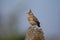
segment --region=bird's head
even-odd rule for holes
[[[33,16],[33,14],[31,10],[29,10],[28,15],[29,16]]]

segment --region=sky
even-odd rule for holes
[[[2,0],[1,3],[2,7],[1,5],[2,11],[1,10],[2,14],[3,17],[2,18],[3,20],[2,21],[4,25],[5,26],[9,26],[7,25],[9,22],[10,17],[14,12],[16,14],[18,22],[17,24],[18,26],[18,30],[22,32],[19,32],[22,34],[26,32],[26,31],[30,25],[27,19],[28,15],[25,13],[28,13],[30,9],[31,9],[35,16],[37,17],[41,24],[41,26],[45,34],[45,36],[56,34],[60,34],[60,0]]]

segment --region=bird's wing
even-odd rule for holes
[[[40,21],[35,17],[34,15],[34,20],[36,21]]]
[[[39,20],[34,16],[34,21],[39,23],[40,24]]]

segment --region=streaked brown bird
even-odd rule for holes
[[[28,12],[28,20],[31,25],[38,25],[36,26],[40,27],[40,22],[39,21],[34,15],[31,10]]]

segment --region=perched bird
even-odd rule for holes
[[[39,21],[34,15],[31,10],[28,12],[28,20],[31,25],[38,25],[36,26],[40,27],[40,22]]]

